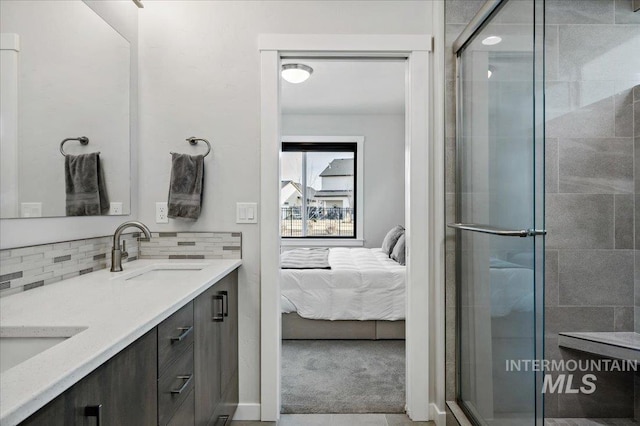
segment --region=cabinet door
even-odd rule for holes
[[[71,404],[74,409],[74,425],[94,425],[98,422],[96,416],[101,416],[100,426],[121,425],[157,425],[157,331],[155,328],[122,351],[72,388],[71,397]],[[102,405],[99,410],[93,408]],[[91,417],[92,408],[95,414]]]
[[[218,286],[214,285],[195,299],[194,310],[195,344],[194,350],[195,372],[195,422],[197,426],[208,425],[221,398],[220,375],[220,324],[223,314],[222,297],[218,293]]]
[[[238,300],[237,269],[226,277],[220,288],[220,292],[226,292],[225,315],[224,320],[221,324],[221,379],[222,391],[225,398],[225,404],[233,404],[237,405],[237,391],[234,395],[233,388],[237,389],[237,385],[232,382],[237,381],[238,375]]]
[[[42,409],[26,420],[21,424],[32,426],[39,425],[92,426],[97,424],[100,417],[100,426],[123,425],[151,426],[157,424],[157,334],[155,328],[123,350],[98,368]]]

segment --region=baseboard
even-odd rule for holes
[[[259,403],[239,403],[236,410],[235,414],[232,420],[239,421],[237,420],[248,421],[260,421],[261,411],[261,407]]]
[[[435,422],[437,426],[445,426],[446,424],[446,411],[444,410],[439,409],[437,405],[435,403],[431,403],[429,409],[430,407],[430,415],[431,419]]]

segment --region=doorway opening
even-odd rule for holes
[[[405,332],[406,288],[405,203],[405,117],[406,58],[369,59],[365,58],[302,58],[290,57],[282,60],[281,100],[280,211],[281,264],[280,279],[282,317],[281,396],[281,414],[337,413],[405,413]],[[290,69],[307,71],[305,82],[287,80]]]
[[[281,329],[280,247],[281,243],[280,168],[282,144],[281,98],[280,94],[282,62],[287,59],[401,58],[406,60],[405,113],[405,225],[407,230],[406,287],[406,413],[413,420],[444,419],[444,369],[437,366],[444,363],[444,293],[441,284],[444,274],[444,211],[442,203],[444,197],[443,144],[431,142],[433,138],[442,138],[438,115],[431,106],[442,95],[430,85],[432,37],[428,35],[312,35],[263,34],[259,39],[261,62],[261,223],[260,227],[261,289],[261,366],[260,417],[262,421],[276,421],[280,417],[281,401],[280,377],[282,344]]]

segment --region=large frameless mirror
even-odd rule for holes
[[[0,5],[1,61],[1,174],[0,185],[2,201],[0,215],[1,219],[12,218],[100,215],[127,215],[130,211],[130,43],[81,0],[43,1],[1,0]]]

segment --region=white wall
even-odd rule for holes
[[[90,217],[26,219],[0,219],[0,248],[7,248],[80,238],[86,238],[111,234],[120,223],[130,218],[123,216],[118,217]],[[111,0],[88,0],[84,2],[129,41],[132,53],[131,68],[131,83],[130,90],[132,102],[130,106],[131,126],[130,132],[131,166],[131,216],[137,217],[138,188],[137,184],[138,130],[137,125],[138,103],[138,84],[137,80],[138,70],[136,58],[138,50],[138,9],[132,2]],[[55,190],[51,185],[50,189]]]
[[[405,186],[404,176],[405,132],[405,115],[283,115],[282,126],[282,136],[364,136],[364,231],[365,247],[380,247],[387,232],[394,226],[399,224],[404,225],[405,202],[404,196]]]
[[[140,219],[158,230],[216,230],[243,232],[243,266],[240,272],[240,404],[258,404],[260,400],[259,317],[260,284],[259,273],[259,225],[235,225],[235,202],[260,200],[260,59],[256,40],[259,33],[342,33],[381,34],[430,33],[432,3],[428,1],[158,1],[148,0],[140,14],[140,103],[141,113],[140,146]],[[206,161],[204,204],[201,217],[196,223],[172,222],[167,225],[154,225],[154,202],[166,199],[169,176],[169,151],[194,152],[183,139],[193,135],[210,139],[213,147],[212,155]],[[383,150],[378,156],[391,155]]]

